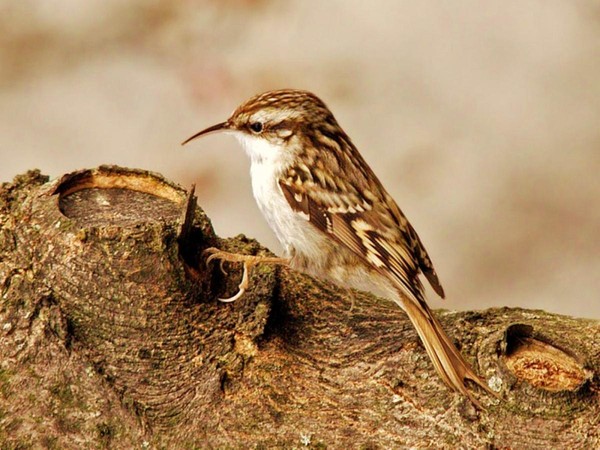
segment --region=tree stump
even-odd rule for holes
[[[201,252],[210,245],[253,255],[269,251],[244,236],[220,240],[193,195],[154,173],[103,165],[97,169],[77,171],[52,181],[32,170],[0,188],[0,440],[3,448],[288,448],[503,447],[526,448],[600,448],[600,323],[537,311],[503,308],[458,313],[437,311],[442,323],[474,368],[500,396],[500,401],[475,390],[486,410],[477,412],[467,400],[447,390],[436,375],[409,321],[397,306],[368,294],[336,288],[290,270],[258,265],[252,272],[250,292],[232,304],[221,303],[216,298],[236,292],[241,267],[227,266],[227,276],[216,266],[207,267]]]

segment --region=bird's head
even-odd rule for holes
[[[303,145],[310,144],[310,136],[315,134],[318,128],[331,129],[339,128],[332,114],[324,103],[315,95],[307,91],[286,89],[266,92],[253,97],[240,105],[226,121],[207,128],[188,138],[183,144],[210,133],[222,131],[234,134],[243,144],[253,161],[260,161],[278,159],[282,157],[292,157]]]

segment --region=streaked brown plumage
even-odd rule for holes
[[[287,261],[294,268],[341,285],[372,291],[395,302],[407,313],[423,342],[436,370],[446,385],[468,397],[476,406],[481,407],[465,386],[465,380],[470,379],[489,393],[495,395],[473,371],[446,334],[426,303],[419,274],[423,273],[435,291],[444,298],[443,289],[426,250],[414,229],[322,101],[312,93],[299,90],[281,90],[267,92],[253,97],[238,107],[227,121],[209,128],[193,136],[185,142],[214,131],[231,131],[240,139],[251,159],[251,170],[254,195],[261,210],[282,244],[289,260],[279,259],[270,263]],[[261,259],[226,254],[212,249],[211,258],[246,262],[246,270]],[[239,293],[233,299],[237,298],[246,290],[247,278],[246,273]]]

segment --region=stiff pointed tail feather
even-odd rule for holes
[[[494,397],[498,398],[498,394],[491,390],[487,385],[472,369],[454,345],[443,329],[440,323],[423,301],[418,303],[408,300],[401,305],[413,323],[438,374],[449,388],[464,395],[480,410],[485,409],[466,387],[465,380],[470,380]]]

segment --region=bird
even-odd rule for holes
[[[265,92],[254,96],[238,106],[227,120],[207,128],[186,139],[182,145],[203,136],[218,132],[233,134],[241,143],[249,158],[253,194],[260,210],[283,247],[285,257],[273,257],[233,254],[214,248],[207,249],[207,262],[214,260],[243,263],[244,270],[238,293],[225,301],[235,301],[245,293],[249,284],[248,273],[255,264],[266,263],[287,265],[293,269],[341,286],[370,292],[396,303],[408,316],[416,330],[437,373],[448,388],[465,396],[479,409],[484,409],[467,387],[467,379],[493,396],[498,397],[474,371],[458,350],[427,303],[420,275],[424,276],[437,294],[444,299],[444,290],[424,245],[411,224],[322,100],[307,90],[283,89]]]

